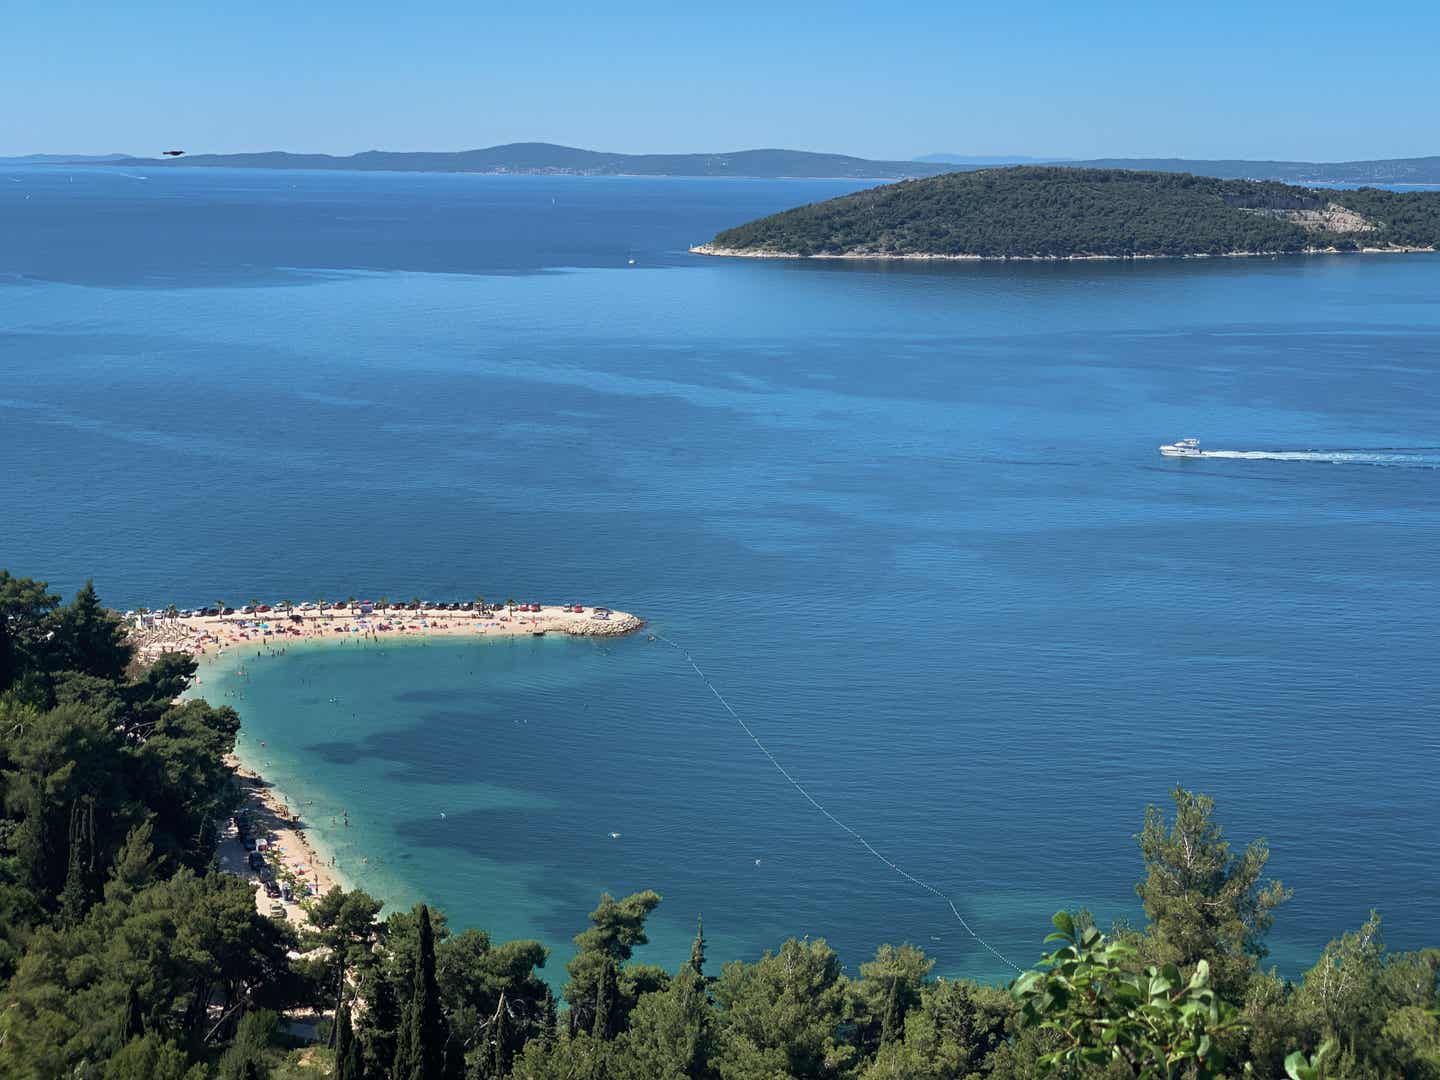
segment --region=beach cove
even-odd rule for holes
[[[401,605],[378,610],[368,603],[325,608],[263,605],[227,615],[192,611],[157,614],[127,612],[132,642],[143,660],[171,651],[187,652],[200,662],[195,683],[186,695],[233,707],[254,725],[256,713],[245,704],[248,681],[255,665],[287,656],[290,650],[369,649],[382,656],[384,646],[423,647],[438,641],[496,641],[525,636],[535,638],[554,633],[580,637],[615,638],[637,631],[644,622],[633,615],[604,608],[531,604],[465,611],[460,606]],[[350,850],[337,828],[349,829],[351,822],[344,806],[330,818],[328,830],[307,783],[287,774],[283,789],[263,774],[274,763],[268,739],[247,739],[243,725],[232,762],[245,795],[244,810],[223,827],[219,856],[223,869],[254,880],[258,910],[304,920],[304,901],[337,886],[349,889],[366,879],[370,856],[359,851],[342,863],[336,849]],[[269,877],[286,885],[283,896],[265,888],[248,859],[257,843]]]

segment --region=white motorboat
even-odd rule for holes
[[[1164,444],[1159,447],[1159,452],[1162,456],[1175,457],[1191,457],[1198,458],[1204,456],[1197,439],[1192,438],[1178,439],[1174,444]]]

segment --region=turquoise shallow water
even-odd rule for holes
[[[969,920],[1008,955],[1033,959],[1055,906],[1084,902],[1104,915],[1132,915],[1140,811],[1177,781],[1212,792],[1234,837],[1268,836],[1274,872],[1296,889],[1271,938],[1287,972],[1378,906],[1396,948],[1432,940],[1436,919],[1437,491],[1440,262],[1428,257],[901,268],[700,260],[683,247],[753,215],[849,189],[837,183],[603,180],[192,172],[133,179],[32,168],[0,187],[1,448],[13,506],[0,562],[69,590],[91,574],[118,604],[361,595],[583,599],[639,612],[688,649],[799,780],[885,852],[954,895]],[[467,922],[564,946],[601,890],[659,889],[654,958],[679,960],[698,911],[722,956],[752,955],[790,933],[825,933],[853,966],[883,939],[925,944],[949,973],[1004,974],[932,898],[895,878],[797,796],[741,733],[675,651],[640,639],[599,646],[551,640],[316,651],[254,661],[241,687],[246,743],[285,792],[305,790],[317,828],[365,883],[399,903],[424,896]],[[1272,456],[1168,462],[1154,445],[1193,433],[1212,447]]]

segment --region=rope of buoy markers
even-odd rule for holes
[[[984,939],[966,920],[951,897],[939,888],[915,876],[879,851],[858,831],[839,818],[822,804],[788,771],[714,685],[689,652],[677,643],[657,632],[651,631],[650,636],[678,651],[724,709],[787,782],[796,789],[807,802],[832,823],[852,837],[871,855],[899,876],[943,901],[965,931],[980,945],[997,959],[1019,974],[1024,970]]]

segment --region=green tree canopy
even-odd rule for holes
[[[1267,954],[1263,938],[1273,922],[1273,912],[1290,894],[1280,883],[1263,878],[1269,852],[1263,840],[1252,841],[1240,855],[1232,852],[1220,826],[1212,820],[1213,800],[1177,787],[1173,792],[1175,818],[1168,824],[1160,808],[1147,807],[1143,829],[1136,837],[1145,864],[1146,878],[1135,887],[1150,921],[1143,950],[1148,961],[1161,965],[1173,964],[1188,974],[1203,959],[1209,962],[1215,988],[1231,1000],[1243,997],[1244,987],[1259,960]]]

